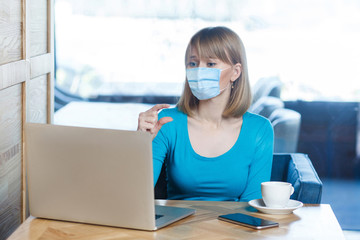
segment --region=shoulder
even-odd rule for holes
[[[248,124],[260,126],[265,126],[263,125],[271,126],[271,125],[270,121],[266,118],[257,114],[252,113],[248,112],[246,112],[243,116],[244,121],[247,121]]]
[[[269,135],[271,138],[274,133],[273,132],[273,128],[271,122],[266,118],[257,114],[246,112],[243,116],[243,123],[248,133],[254,134],[254,136],[260,136]]]
[[[245,134],[251,139],[256,141],[256,145],[261,147],[261,149],[266,149],[269,145],[269,149],[273,149],[274,133],[274,131],[271,122],[266,118],[262,116],[252,113],[248,112],[244,114],[244,119],[243,123],[245,127],[244,131],[248,134]]]

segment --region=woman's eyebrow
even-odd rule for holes
[[[218,58],[217,57],[213,57],[209,56],[211,57],[204,57],[203,60],[218,60]],[[190,56],[189,59],[198,59],[198,57],[196,56]]]

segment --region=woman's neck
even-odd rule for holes
[[[204,100],[200,101],[198,107],[197,112],[194,118],[202,122],[217,126],[220,126],[224,119],[223,114],[223,113],[225,109],[229,98],[230,92],[231,91],[225,91],[216,97],[208,100]]]

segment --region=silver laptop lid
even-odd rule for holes
[[[27,164],[29,198],[30,212],[32,216],[47,218],[122,227],[150,230],[155,230],[152,154],[152,140],[150,134],[134,131],[113,130],[27,123],[25,127],[26,135],[25,151]]]

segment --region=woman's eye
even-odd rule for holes
[[[190,67],[196,67],[196,63],[194,62],[189,62],[188,65]]]
[[[208,67],[213,67],[217,64],[215,63],[210,62],[212,63],[207,63]]]

